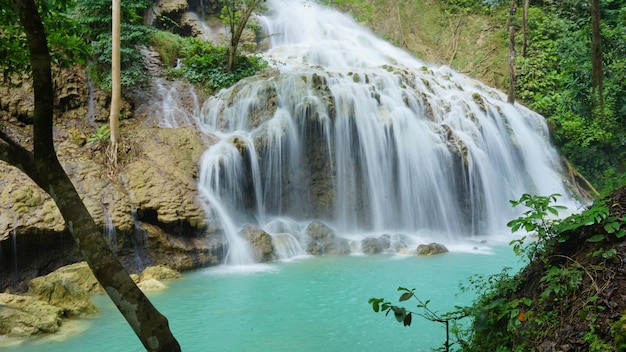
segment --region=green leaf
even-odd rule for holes
[[[406,292],[402,294],[399,300],[400,302],[408,300],[413,296],[413,293],[411,292]]]
[[[411,324],[412,318],[412,314],[410,313],[408,314],[407,314],[403,321],[403,325],[406,326],[410,326]]]
[[[406,316],[406,309],[402,307],[393,306],[392,305],[391,310],[393,310],[394,314],[395,317],[398,322],[403,322]]]
[[[618,222],[608,222],[603,226],[604,230],[608,233],[613,233],[617,231],[619,229],[620,225]]]
[[[587,238],[587,242],[595,243],[604,240],[605,236],[602,234],[598,234],[593,236],[588,239]]]

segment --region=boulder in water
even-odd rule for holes
[[[275,248],[274,248],[271,235],[264,231],[249,224],[245,224],[239,234],[250,244],[254,253],[254,259],[258,262],[270,262],[276,260]]]
[[[164,290],[168,287],[160,281],[156,279],[152,278],[151,278],[144,281],[139,282],[137,285],[143,292],[147,292],[160,291]]]
[[[345,238],[337,237],[334,231],[320,220],[314,220],[307,226],[306,233],[311,239],[307,246],[307,251],[313,255],[341,255],[350,253],[349,242]]]
[[[133,279],[141,290],[145,292],[152,291],[161,291],[166,289],[168,287],[161,281],[165,281],[179,279],[183,277],[183,275],[177,271],[163,265],[157,265],[145,268],[142,273]]]
[[[361,243],[362,252],[366,254],[374,254],[383,252],[385,249],[389,248],[390,243],[388,239],[384,237],[379,238],[369,237],[362,240]]]
[[[68,266],[71,268],[62,268],[45,276],[38,277],[33,279],[29,282],[29,294],[37,299],[61,308],[64,316],[88,316],[97,314],[98,310],[89,297],[89,293],[97,291],[94,287],[98,287],[97,281],[94,283],[95,278],[92,279],[93,275],[85,264],[79,263]]]
[[[63,313],[63,309],[39,300],[33,297],[16,295],[5,293],[0,293],[0,336],[25,337],[35,335],[41,333],[53,333],[59,330]]]
[[[163,265],[158,265],[156,266],[151,266],[146,268],[139,276],[139,281],[142,282],[152,279],[158,280],[159,281],[163,281],[179,279],[183,277],[183,275],[177,271]]]
[[[449,252],[449,251],[444,245],[437,243],[432,242],[434,243],[425,244],[421,244],[417,246],[416,253],[417,255],[428,256],[445,253]]]

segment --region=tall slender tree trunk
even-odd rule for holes
[[[112,0],[112,64],[111,68],[112,86],[112,91],[109,120],[110,134],[110,144],[108,152],[108,159],[111,170],[115,170],[117,163],[117,159],[118,145],[120,137],[119,124],[119,120],[121,93],[121,58],[120,52],[121,18],[121,0]]]
[[[591,8],[592,28],[592,86],[594,95],[594,101],[601,117],[603,116],[604,105],[603,102],[603,74],[602,51],[600,24],[601,19],[600,10],[600,0],[592,0]]]
[[[134,282],[114,255],[57,158],[53,142],[53,102],[54,94],[52,80],[50,58],[45,30],[35,0],[12,0],[26,34],[31,63],[35,102],[33,138],[34,147],[32,153],[14,141],[0,130],[0,159],[19,168],[53,198],[66,223],[69,231],[95,276],[148,351],[180,351],[180,346],[170,331],[167,319],[160,314]]]
[[[509,21],[508,29],[509,29],[509,81],[508,103],[514,104],[515,99],[516,81],[516,76],[515,63],[516,59],[515,46],[515,33],[514,18],[516,11],[517,7],[516,0],[513,0],[511,5]]]
[[[531,0],[525,0],[524,2],[523,15],[523,34],[522,53],[522,57],[526,57],[528,30],[528,23],[529,1]]]

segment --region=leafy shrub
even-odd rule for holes
[[[150,42],[151,46],[158,52],[161,60],[166,67],[175,67],[180,56],[184,41],[183,37],[170,32],[157,30],[152,33]]]
[[[84,63],[88,57],[88,47],[81,37],[85,29],[74,17],[70,16],[72,2],[65,0],[42,0],[37,1],[46,32],[52,63],[61,67],[65,67],[78,63]],[[3,21],[0,37],[0,67],[3,72],[3,79],[7,82],[12,74],[28,72],[31,70],[26,39],[22,26],[14,24],[19,23],[19,18],[11,1],[0,0],[0,9]]]
[[[88,70],[92,79],[101,88],[107,90],[111,88],[111,56],[112,48],[111,29],[112,15],[111,10],[112,2],[105,0],[78,0],[74,10],[77,18],[87,28],[85,39],[91,43],[91,50],[92,60]],[[142,24],[143,14],[152,3],[148,0],[122,0],[121,8],[123,21],[121,23],[120,41],[121,47],[120,51],[121,59],[121,83],[123,87],[132,87],[143,83],[149,79],[143,63],[143,58],[137,47],[150,41],[150,36],[154,29]]]
[[[190,82],[203,84],[209,91],[215,91],[232,85],[241,79],[250,76],[267,67],[267,63],[262,57],[255,55],[248,56],[238,55],[235,59],[235,69],[231,73],[226,72],[228,60],[228,48],[225,47],[215,46],[208,42],[204,42],[197,39],[185,38],[180,54],[183,62],[181,68],[169,70],[169,74],[175,77],[180,77]]]
[[[569,329],[584,329],[582,333],[570,338],[578,339],[576,343],[583,343],[589,351],[610,351],[614,347],[626,345],[624,317],[610,327],[614,341],[608,341],[606,334],[599,337],[600,325],[608,321],[607,317],[598,318],[600,312],[607,310],[608,298],[606,289],[609,285],[602,269],[608,261],[621,258],[616,249],[609,244],[618,243],[626,235],[621,210],[617,213],[610,211],[609,205],[618,206],[614,200],[599,200],[580,213],[560,220],[557,216],[562,207],[553,204],[559,195],[539,196],[524,194],[519,200],[511,201],[513,206],[523,206],[529,210],[507,224],[513,232],[521,230],[534,234],[536,238],[528,243],[525,237],[511,242],[517,255],[528,258],[528,266],[516,275],[512,275],[507,267],[499,274],[487,276],[477,275],[470,277],[468,283],[461,285],[461,291],[474,291],[478,297],[470,307],[457,307],[455,311],[443,314],[436,314],[428,309],[429,300],[423,301],[416,296],[414,291],[401,287],[400,303],[415,297],[418,303],[416,312],[394,305],[382,298],[373,298],[368,301],[375,312],[393,313],[397,321],[409,327],[413,316],[418,315],[434,322],[453,323],[454,344],[448,336],[442,350],[448,351],[450,346],[457,345],[464,351],[514,351],[518,352],[534,350],[543,341],[552,341]],[[470,328],[455,324],[456,320],[466,318],[472,319]],[[579,257],[571,251],[581,246],[588,246],[589,251],[583,251]]]
[[[526,104],[546,117],[550,123],[555,142],[564,156],[599,189],[608,188],[615,183],[613,177],[620,178],[626,169],[623,161],[626,156],[626,79],[626,33],[622,10],[608,10],[615,6],[611,1],[602,1],[603,13],[602,31],[604,78],[604,106],[602,111],[598,108],[597,99],[591,86],[591,68],[590,25],[588,20],[582,20],[581,13],[589,13],[589,3],[549,2],[543,7],[530,7],[527,55],[517,59],[517,95]]]

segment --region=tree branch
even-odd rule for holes
[[[39,179],[36,168],[33,154],[15,141],[3,131],[0,129],[0,140],[4,143],[0,143],[0,160],[1,160],[21,170],[38,184]]]

